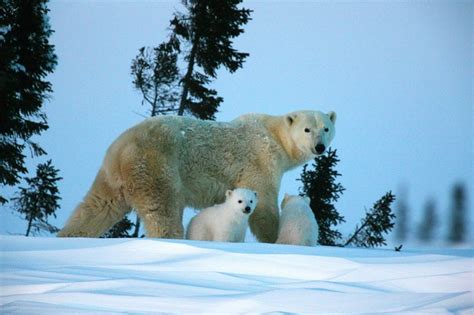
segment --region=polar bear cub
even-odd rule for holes
[[[286,194],[281,204],[281,213],[279,225],[278,237],[276,243],[310,246],[315,246],[317,243],[319,233],[319,229],[315,218],[310,206],[310,201],[309,197],[303,197],[295,195],[290,195]]]
[[[218,241],[227,242],[243,242],[245,238],[245,234],[248,226],[248,219],[255,209],[256,205],[258,201],[256,192],[248,189],[240,188],[226,191],[226,199],[224,203],[220,204],[201,210],[190,222],[187,229],[186,238],[192,240]]]

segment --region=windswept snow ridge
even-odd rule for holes
[[[396,252],[391,250],[318,247],[313,248],[293,246],[255,243],[223,243],[149,239],[80,239],[29,238],[13,236],[0,236],[0,314],[95,314],[134,313],[245,312],[262,313],[269,312],[370,313],[389,312],[474,313],[473,274],[474,262],[472,249]]]

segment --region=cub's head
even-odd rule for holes
[[[257,193],[252,190],[242,188],[238,188],[233,190],[226,190],[226,204],[231,205],[232,209],[237,209],[235,210],[240,211],[244,214],[249,215],[254,211],[258,201]]]
[[[335,135],[335,129],[336,113],[332,111],[326,114],[318,111],[298,111],[286,115],[285,119],[286,123],[289,128],[289,133],[291,140],[296,146],[305,161],[312,159],[316,155],[322,155],[329,146]]]
[[[285,210],[286,206],[292,203],[303,203],[308,206],[310,206],[310,198],[306,196],[305,197],[297,195],[288,195],[286,192],[283,200],[282,200],[280,208],[283,212]]]

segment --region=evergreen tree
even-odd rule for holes
[[[345,189],[341,184],[336,182],[337,177],[341,175],[334,169],[339,161],[336,150],[329,149],[326,154],[316,157],[312,166],[314,170],[308,168],[307,163],[304,167],[300,180],[303,184],[301,191],[301,195],[307,195],[311,200],[310,206],[314,213],[319,227],[319,244],[324,245],[338,245],[342,235],[336,230],[333,227],[345,221],[343,216],[340,215],[334,205]]]
[[[395,235],[396,239],[401,242],[405,241],[407,237],[408,231],[408,226],[407,222],[408,218],[408,211],[409,211],[406,200],[406,188],[402,187],[400,191],[398,200],[396,204],[396,216]]]
[[[59,208],[59,203],[60,198],[57,186],[57,182],[62,179],[58,174],[59,170],[56,170],[49,159],[46,163],[37,165],[36,176],[32,178],[24,178],[28,185],[26,188],[20,187],[18,197],[11,198],[14,202],[14,209],[22,215],[28,222],[26,233],[25,235],[28,236],[32,230],[38,232],[43,229],[52,232],[57,232],[58,229],[51,225],[47,221],[48,217],[52,215],[56,217],[55,211]]]
[[[365,217],[361,221],[360,226],[356,226],[355,232],[353,234],[347,241],[344,246],[350,245],[351,244],[358,247],[374,247],[386,245],[386,241],[384,235],[391,231],[394,225],[394,220],[395,216],[392,212],[391,207],[392,202],[395,200],[395,196],[391,192],[387,192],[381,199],[377,201],[371,209],[367,212]]]
[[[418,237],[420,241],[427,242],[432,241],[433,237],[433,233],[438,222],[437,220],[435,203],[433,199],[429,199],[425,205],[423,217],[421,222],[418,228]]]
[[[189,49],[184,58],[187,64],[186,72],[181,81],[182,89],[178,115],[182,115],[187,112],[202,119],[213,119],[218,107],[223,99],[217,95],[216,91],[206,87],[216,76],[216,72],[222,65],[232,73],[241,67],[248,53],[239,52],[233,48],[233,39],[245,31],[240,27],[248,22],[251,10],[237,8],[243,0],[224,0],[220,1],[206,0],[182,0],[187,12],[186,14],[176,13],[171,21],[174,36],[178,38],[181,45],[185,44]],[[196,68],[200,67],[201,71]]]
[[[47,15],[48,11],[47,0],[3,0],[0,9],[0,148],[0,185],[7,185],[12,186],[19,183],[21,175],[27,172],[24,162],[25,158],[24,149],[29,148],[32,155],[38,156],[46,153],[36,142],[31,141],[32,135],[37,135],[48,128],[45,114],[40,110],[48,94],[52,92],[51,83],[45,80],[46,76],[53,71],[56,65],[56,57],[53,46],[49,42],[49,37],[52,32],[50,28]],[[0,195],[0,204],[6,203],[7,199]]]
[[[457,243],[461,242],[465,240],[466,228],[465,229],[466,217],[466,192],[465,187],[462,183],[458,183],[453,186],[452,193],[451,219],[449,232],[448,239],[450,242]]]
[[[169,42],[160,44],[157,48],[148,48],[142,47],[136,57],[132,62],[131,71],[134,87],[142,93],[143,97],[142,103],[147,103],[151,107],[150,112],[150,116],[155,116],[159,114],[177,113],[179,106],[177,103],[178,99],[178,94],[177,90],[178,86],[179,72],[177,64],[178,55],[176,49],[178,43],[174,40],[170,40]]]
[[[131,231],[134,226],[134,224],[127,218],[129,217],[124,217],[122,220],[117,223],[108,231],[101,237],[104,238],[125,238],[134,237],[131,232]]]

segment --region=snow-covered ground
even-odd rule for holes
[[[14,236],[0,236],[0,314],[70,314],[133,313],[246,312],[375,313],[385,312],[474,313],[473,275],[474,263],[474,249],[403,250],[399,252],[386,249],[356,249],[325,247],[304,247],[254,243],[235,244],[153,239],[85,239],[29,238]]]

